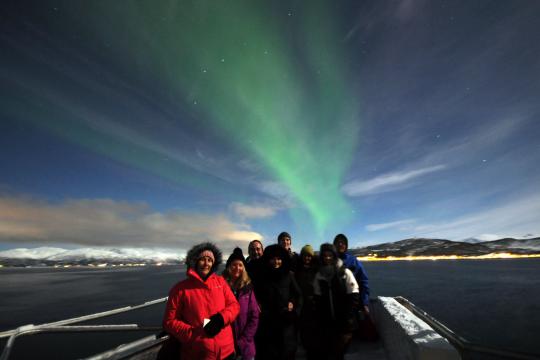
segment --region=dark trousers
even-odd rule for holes
[[[327,327],[322,329],[322,339],[316,359],[321,360],[344,360],[344,355],[352,339],[352,332],[345,332],[341,329],[337,329],[332,327]]]
[[[283,324],[266,324],[260,321],[258,330],[255,339],[256,350],[256,360],[294,360],[296,356],[297,346],[297,333],[296,326],[293,324],[283,326]]]

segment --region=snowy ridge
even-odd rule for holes
[[[66,249],[50,247],[40,247],[38,248],[22,248],[0,251],[0,266],[43,266],[66,265],[131,264],[181,264],[186,253],[176,249],[152,248],[115,248],[111,247]],[[380,257],[432,256],[447,255],[474,256],[495,253],[531,254],[540,253],[540,237],[523,239],[506,238],[497,240],[474,243],[461,241],[453,241],[441,239],[418,238],[406,239],[391,243],[380,244],[350,250],[357,256],[370,256],[374,254]]]
[[[453,241],[441,239],[417,238],[407,239],[395,242],[379,244],[350,250],[357,256],[368,256],[375,254],[379,257],[395,256],[395,257],[418,256],[445,256],[449,255],[470,256],[486,255],[493,253],[534,254],[540,252],[540,237],[524,239],[507,238],[490,241],[473,242],[471,241]]]
[[[161,249],[139,248],[83,248],[66,250],[61,248],[41,247],[37,248],[20,248],[3,251],[0,251],[0,260],[7,265],[16,260],[16,265],[22,265],[25,263],[35,264],[37,262],[42,262],[46,265],[52,265],[57,263],[86,264],[95,262],[106,263],[181,263],[181,254],[177,250]]]
[[[37,248],[18,248],[4,251],[0,251],[0,258],[21,259],[33,259],[37,260],[47,258],[47,257],[57,255],[66,251],[65,249],[49,247],[41,247]]]
[[[503,239],[482,243],[492,249],[497,249],[495,250],[504,249],[525,249],[529,250],[540,251],[540,238],[526,239],[519,239],[521,240],[510,238]]]

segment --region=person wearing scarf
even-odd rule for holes
[[[344,266],[333,244],[326,243],[321,245],[319,254],[321,265],[315,277],[314,284],[314,299],[320,323],[321,339],[320,354],[322,359],[334,359],[339,360],[343,359],[346,349],[352,338],[352,333],[358,327],[355,314],[360,306],[359,286],[352,272]]]

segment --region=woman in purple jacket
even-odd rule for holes
[[[230,286],[240,305],[240,312],[233,324],[233,330],[238,358],[244,360],[251,360],[255,358],[256,352],[254,338],[258,325],[260,309],[254,293],[252,284],[245,267],[245,260],[241,248],[235,248],[233,252],[227,260],[223,276]]]

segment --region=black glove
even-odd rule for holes
[[[220,313],[216,313],[210,317],[210,321],[204,326],[204,330],[207,336],[211,338],[212,338],[218,334],[224,326],[224,320],[221,314]]]

